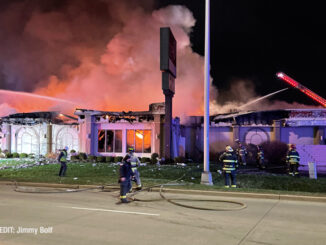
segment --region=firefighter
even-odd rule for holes
[[[300,159],[299,153],[296,150],[296,146],[293,144],[291,144],[288,151],[286,159],[289,171],[289,175],[296,176],[300,175],[299,174],[298,170]]]
[[[126,154],[130,156],[130,158],[131,168],[134,174],[134,176],[133,180],[137,185],[136,190],[141,190],[142,188],[140,177],[140,176],[138,169],[139,165],[140,167],[140,162],[137,156],[134,155],[134,148],[130,147],[129,149],[128,147],[128,154]],[[131,185],[130,191],[132,191],[132,187]]]
[[[257,167],[260,169],[265,169],[266,167],[265,168],[264,156],[264,152],[262,146],[257,146],[257,151],[258,149],[257,156]]]
[[[128,191],[129,191],[132,186],[131,181],[131,179],[134,175],[133,171],[132,173],[131,165],[130,161],[131,159],[130,155],[126,155],[120,164],[119,173],[119,178],[118,183],[120,183],[120,197],[121,203],[126,203],[130,202],[128,201],[126,196]]]
[[[226,151],[219,157],[219,161],[223,163],[223,172],[225,180],[225,188],[229,188],[230,187],[229,183],[229,179],[231,176],[231,187],[235,188],[236,186],[236,169],[238,166],[237,156],[236,155],[233,150],[231,146],[227,145],[229,146],[226,146]]]
[[[67,166],[67,158],[68,152],[67,154],[68,149],[67,145],[60,153],[58,157],[58,161],[59,161],[61,165],[60,169],[59,174],[60,177],[64,177],[66,172]]]
[[[246,164],[246,158],[247,152],[245,146],[244,147],[238,139],[237,138],[236,142],[238,145],[238,147],[236,151],[238,159],[239,164],[245,166]]]

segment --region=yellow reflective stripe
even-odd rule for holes
[[[138,168],[132,168],[132,171],[135,172],[135,170]]]
[[[238,160],[223,160],[223,162],[236,162]]]
[[[234,168],[222,167],[224,168],[221,169],[228,171],[231,171],[236,169]]]
[[[120,198],[126,198],[126,196],[120,196]]]
[[[131,162],[131,166],[137,166],[137,162]]]
[[[67,159],[67,152],[63,151],[63,155],[60,159],[60,161],[65,162],[67,161],[66,157]]]

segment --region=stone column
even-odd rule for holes
[[[325,144],[324,141],[325,143],[324,134],[324,128],[318,127],[314,127],[314,145],[318,145],[323,144],[321,145]]]
[[[276,141],[280,141],[281,139],[281,130],[282,124],[281,120],[274,120],[273,123],[273,127],[272,140]]]
[[[10,124],[6,124],[5,126],[6,132],[6,136],[5,134],[6,140],[6,148],[10,154],[11,152],[11,136],[12,138],[11,130],[11,126]]]
[[[53,153],[52,152],[52,124],[47,124],[47,135],[46,133],[47,141],[47,154]]]
[[[233,124],[235,125],[232,125],[233,132],[232,137],[230,140],[231,142],[235,142],[236,139],[239,139],[240,141],[240,125],[239,125]]]
[[[96,131],[95,133],[95,117],[91,115],[85,115],[86,131],[86,153],[91,155],[95,155],[95,145],[97,142],[97,137],[96,139],[97,133]]]
[[[162,124],[161,121],[161,115],[159,114],[154,114],[154,128],[155,132],[154,139],[154,152],[158,153],[160,157],[162,157],[163,151],[163,147],[161,147],[161,142],[163,142],[163,135],[161,129]]]

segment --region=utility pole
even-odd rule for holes
[[[201,184],[209,185],[213,185],[212,176],[209,170],[209,127],[210,123],[209,114],[209,99],[210,77],[210,0],[206,0],[205,13],[205,75],[204,98],[204,135],[204,170],[201,176]]]

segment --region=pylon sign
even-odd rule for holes
[[[171,149],[172,141],[171,143],[172,135],[172,99],[175,93],[176,64],[176,55],[177,57],[176,49],[177,43],[169,27],[161,27],[160,30],[160,69],[162,72],[162,89],[165,96],[165,106],[164,139],[164,155],[167,160],[174,157],[171,153]]]
[[[162,75],[162,87],[163,91],[167,90],[173,93],[174,95],[175,91],[175,77],[169,73],[167,72],[163,72]]]
[[[162,27],[164,28],[160,28],[160,70],[163,71],[169,72],[175,79],[176,77],[176,61],[177,53],[176,46],[177,44],[175,39],[169,27]]]

